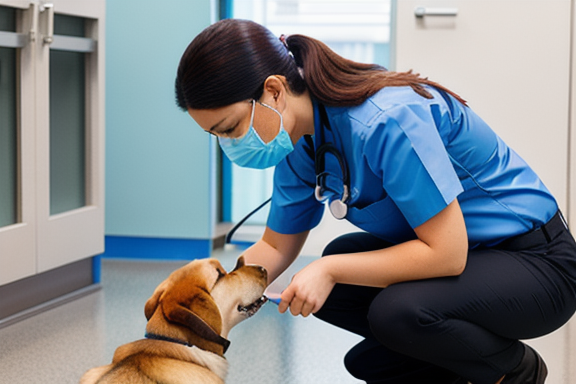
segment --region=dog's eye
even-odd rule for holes
[[[218,275],[217,280],[215,281],[219,281],[220,279],[226,275],[227,274],[219,269],[217,269]]]

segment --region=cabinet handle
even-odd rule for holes
[[[428,8],[421,6],[415,8],[414,13],[417,18],[422,18],[426,16],[444,16],[453,17],[457,16],[458,12],[458,8]]]
[[[43,37],[43,43],[48,45],[53,42],[54,20],[54,5],[51,3],[40,3],[40,13],[45,14],[46,20],[46,32]]]
[[[36,40],[37,35],[38,19],[38,4],[34,2],[32,2],[30,6],[30,11],[32,16],[31,19],[31,24],[30,28],[29,35],[30,42],[34,43]]]

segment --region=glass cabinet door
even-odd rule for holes
[[[12,0],[7,4],[0,0],[0,285],[34,274],[36,270],[36,222],[36,216],[34,186],[35,168],[34,149],[35,145],[33,104],[34,96],[32,63],[33,49],[28,31],[32,18],[32,12],[29,1]]]
[[[72,0],[34,1],[25,0],[0,0],[0,286],[27,277],[103,253],[104,239],[104,35],[105,0],[78,1]]]
[[[17,109],[16,96],[17,92],[16,83],[16,48],[6,47],[0,43],[0,227],[15,224],[17,219]],[[0,7],[0,31],[15,33],[16,29],[15,8]]]
[[[66,0],[53,0],[49,4],[39,5],[38,27],[39,37],[36,52],[37,106],[37,196],[37,255],[38,271],[41,272],[102,253],[104,245],[104,37],[105,0],[96,0],[81,2]]]

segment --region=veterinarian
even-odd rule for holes
[[[177,102],[204,130],[216,136],[224,153],[239,166],[262,169],[276,165],[271,209],[263,238],[245,252],[246,262],[266,267],[271,282],[296,259],[310,231],[320,222],[326,202],[336,218],[345,218],[365,231],[338,237],[327,246],[322,257],[299,271],[283,293],[279,311],[305,316],[314,313],[317,317],[366,338],[344,357],[349,373],[368,383],[470,383],[477,384],[512,383],[544,383],[547,371],[543,359],[530,347],[518,340],[547,335],[567,322],[576,309],[576,246],[555,200],[531,168],[511,149],[453,92],[416,74],[387,72],[382,66],[354,63],[337,55],[319,41],[300,35],[279,38],[255,22],[225,19],[207,28],[188,45],[179,65],[176,82]]]

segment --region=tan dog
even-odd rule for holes
[[[253,315],[266,301],[263,295],[267,279],[266,269],[256,266],[245,266],[241,255],[233,272],[227,273],[216,259],[208,259],[196,260],[175,271],[157,287],[152,296],[145,304],[145,315],[148,320],[145,339],[123,345],[116,349],[112,364],[91,369],[82,376],[79,384],[100,384],[117,383],[126,384],[161,383],[168,384],[182,383],[223,384],[226,376],[228,364],[223,355],[230,343],[226,338],[231,328],[240,322]]]

